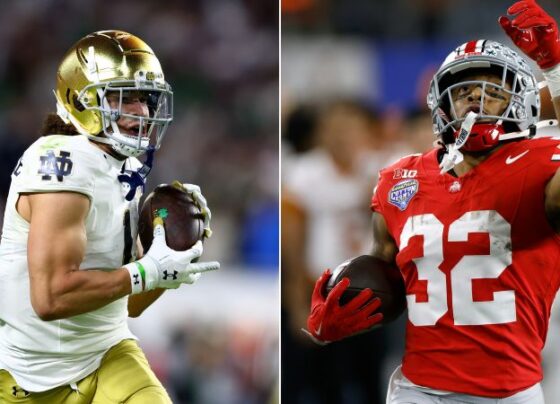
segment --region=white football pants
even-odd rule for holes
[[[500,399],[483,397],[457,393],[447,393],[435,391],[413,385],[401,372],[401,365],[393,373],[390,379],[386,403],[389,404],[544,404],[544,399],[542,389],[540,383],[533,386],[512,396]]]

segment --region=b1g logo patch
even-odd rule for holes
[[[398,168],[394,170],[393,179],[399,179],[414,178],[417,176],[418,172],[417,170],[411,170],[399,168]]]
[[[37,174],[42,174],[41,179],[46,181],[51,179],[54,174],[59,182],[62,182],[64,176],[68,176],[72,172],[73,164],[70,158],[70,152],[63,151],[59,151],[59,156],[56,157],[53,150],[47,150],[46,155],[40,156],[40,166]]]
[[[419,187],[418,181],[413,179],[401,181],[394,185],[390,190],[388,194],[388,201],[392,204],[397,207],[402,211],[406,209],[410,202],[417,192]]]

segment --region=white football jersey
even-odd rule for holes
[[[367,253],[370,240],[370,217],[364,202],[371,191],[377,171],[368,167],[361,168],[354,174],[342,174],[328,154],[319,148],[295,158],[289,168],[283,171],[283,185],[306,212],[308,216],[306,261],[312,276],[319,276],[325,269],[334,267],[348,258]],[[364,164],[378,159],[370,158],[361,160]]]
[[[86,221],[87,247],[80,270],[97,269],[113,270],[135,259],[138,209],[139,189],[131,203],[125,200],[126,189],[117,178],[124,170],[138,168],[138,160],[129,158],[125,162],[115,159],[90,142],[85,136],[70,136],[54,135],[41,138],[28,148],[14,170],[5,212],[2,238],[0,246],[0,369],[7,369],[23,389],[34,392],[43,391],[59,386],[71,384],[85,377],[97,368],[105,352],[123,339],[134,338],[127,325],[127,296],[94,311],[61,320],[42,321],[31,307],[27,258],[27,244],[29,225],[15,210],[19,193],[72,191],[86,195],[92,201]]]

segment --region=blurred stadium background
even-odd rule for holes
[[[282,308],[281,397],[285,403],[383,403],[389,375],[400,362],[403,348],[404,317],[390,327],[325,347],[316,347],[299,331],[305,324],[314,280],[328,267],[332,268],[347,258],[366,253],[372,245],[368,206],[379,169],[403,155],[428,150],[434,140],[425,100],[429,81],[447,54],[460,44],[473,39],[493,39],[513,47],[496,21],[515,1],[451,0],[282,0],[281,85],[282,242],[281,247]],[[544,388],[547,402],[558,402],[560,391],[557,381],[560,376],[558,339],[560,316],[554,311],[543,361],[545,372]],[[542,0],[538,3],[559,21],[560,3],[552,0]],[[549,95],[544,90],[542,117],[553,117]]]
[[[21,153],[36,139],[45,114],[56,111],[53,91],[58,63],[68,48],[85,34],[102,29],[119,29],[133,33],[146,41],[157,54],[175,94],[175,118],[155,159],[155,167],[149,179],[147,192],[158,184],[176,179],[200,185],[213,212],[212,227],[215,235],[206,243],[205,258],[221,260],[222,270],[203,277],[196,285],[167,293],[141,317],[129,321],[153,367],[177,403],[266,403],[276,395],[278,367],[278,93],[279,62],[278,57],[278,2],[271,0],[152,0],[5,0],[0,15],[0,146],[0,204],[3,209],[9,186],[10,174]]]

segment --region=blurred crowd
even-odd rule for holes
[[[333,0],[282,0],[282,23],[283,33],[296,33],[300,35],[334,34],[359,36],[391,41],[428,39],[438,41],[445,39],[456,39],[463,42],[474,37],[485,37],[494,36],[498,33],[496,28],[498,16],[504,14],[508,7],[513,4],[515,0],[495,0],[490,2],[482,0],[378,0],[374,1],[362,0],[339,1]],[[555,0],[538,0],[540,5],[554,15],[560,15],[560,5]]]
[[[333,269],[348,258],[368,253],[372,246],[369,203],[379,170],[405,154],[427,151],[433,144],[430,115],[423,111],[404,111],[393,110],[382,113],[357,100],[339,99],[313,105],[297,106],[287,112],[283,122],[282,155],[282,235],[281,242],[282,320],[282,401],[297,403],[382,403],[389,374],[401,360],[404,317],[389,327],[323,347],[315,345],[301,330],[306,324],[313,283],[326,268]]]
[[[160,318],[170,304],[185,308],[179,321],[160,323],[157,334],[140,341],[177,403],[263,403],[273,396],[278,365],[272,360],[278,353],[277,327],[278,249],[278,106],[279,55],[278,2],[251,0],[81,0],[3,0],[0,18],[0,204],[2,212],[9,186],[10,175],[20,155],[37,137],[45,115],[55,111],[54,89],[57,66],[67,49],[86,34],[103,29],[119,29],[138,35],[153,48],[174,91],[174,120],[155,159],[154,168],[148,180],[147,192],[158,184],[176,179],[200,185],[212,211],[213,236],[205,245],[205,258],[222,262],[222,270],[207,277],[216,290],[185,304],[186,288],[169,292],[148,311],[146,317],[134,320],[134,330],[139,335],[154,324],[147,319]],[[253,298],[242,308],[259,307],[268,311],[269,321],[260,316],[246,329],[240,329],[246,313],[232,311],[217,297],[226,271],[232,278],[227,282],[238,286],[227,297],[235,300]],[[186,317],[189,311],[201,312],[196,305],[215,306],[220,304],[221,315],[209,321],[203,316]],[[251,292],[258,288],[269,293],[267,299]],[[262,280],[255,285],[254,277]]]
[[[334,404],[384,403],[390,374],[400,362],[404,346],[405,315],[389,326],[324,347],[316,346],[300,329],[305,328],[314,282],[326,268],[333,269],[348,258],[368,253],[373,245],[369,205],[379,170],[407,154],[424,152],[433,147],[434,139],[430,114],[426,104],[426,95],[431,78],[447,54],[466,40],[486,38],[512,45],[501,31],[496,19],[515,1],[451,0],[356,0],[338,1],[316,0],[282,0],[282,14],[281,151],[282,172],[281,179],[282,232],[281,243],[282,319],[281,326],[282,349],[281,358],[282,400],[289,403]],[[545,379],[543,384],[547,401],[557,402],[559,394],[554,382],[560,369],[556,364],[560,353],[557,342],[558,315],[555,311],[544,357]],[[548,92],[544,89],[541,93],[543,104],[541,118],[554,118]],[[539,4],[558,19],[560,15],[559,2],[540,0]],[[559,130],[555,129],[549,135],[559,135]]]
[[[215,238],[207,249],[212,258],[262,268],[275,268],[277,264],[277,243],[269,242],[278,231],[277,219],[278,175],[278,4],[273,1],[231,1],[219,0],[167,1],[163,3],[147,0],[87,0],[76,2],[63,0],[33,1],[35,0],[3,1],[0,16],[0,134],[2,175],[0,181],[0,196],[6,196],[9,184],[9,175],[21,152],[36,138],[44,116],[56,109],[52,90],[55,83],[57,65],[68,48],[81,37],[91,32],[104,29],[119,29],[130,32],[144,39],[156,52],[174,92],[175,118],[156,157],[155,167],[149,179],[148,190],[163,182],[169,182],[176,178],[200,185],[214,212]],[[267,242],[260,242],[254,233],[261,233]]]
[[[229,404],[272,404],[278,402],[278,322],[278,286],[271,282],[267,273],[246,271],[238,273],[231,268],[218,276],[205,277],[184,293],[167,293],[139,318],[130,319],[129,323],[134,334],[138,336],[152,367],[169,391],[174,403]]]

